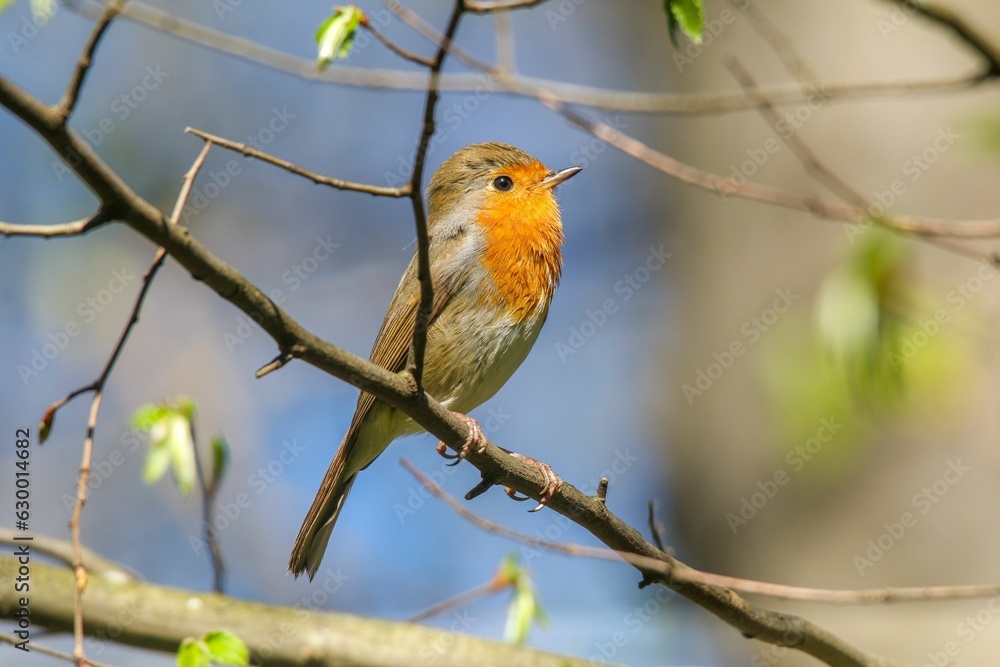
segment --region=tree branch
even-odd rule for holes
[[[1000,51],[988,38],[957,14],[949,9],[930,4],[923,0],[885,0],[903,9],[918,14],[952,32],[968,47],[984,59],[987,64],[987,70],[981,75],[984,79],[1000,77]]]
[[[250,650],[252,664],[262,667],[334,667],[350,664],[356,667],[413,667],[416,656],[439,667],[549,667],[559,665],[594,667],[592,662],[413,624],[362,618],[346,614],[321,612],[312,607],[284,607],[243,601],[218,594],[170,588],[149,583],[94,576],[90,582],[85,607],[87,634],[95,639],[174,653],[185,637],[201,637],[207,630],[226,629],[241,638]],[[72,627],[72,574],[64,569],[32,561],[31,619],[35,624],[58,631]],[[19,607],[18,595],[10,585],[0,587],[0,617],[11,619]],[[17,574],[17,559],[0,555],[0,579],[11,582]],[[332,572],[322,584],[331,594],[339,585],[339,573]]]
[[[314,60],[297,57],[181,18],[134,0],[123,8],[121,16],[150,28],[217,52],[224,53],[254,64],[307,80],[359,87],[426,91],[427,77],[424,73],[332,65],[322,72],[317,70]],[[507,87],[507,83],[498,81],[497,93],[525,97],[534,95],[523,91],[530,88],[547,90],[565,102],[603,110],[650,114],[694,115],[737,112],[752,108],[752,103],[739,91],[686,94],[639,92],[606,89],[518,75],[506,80],[516,87]],[[978,86],[986,81],[983,70],[972,73],[935,79],[906,81],[873,81],[818,84],[828,100],[843,100],[903,94],[933,93],[965,89]],[[779,85],[761,89],[775,105],[799,104],[812,96],[798,85]],[[475,92],[483,87],[482,75],[452,73],[441,75],[440,88],[444,91]],[[97,18],[102,10],[100,3],[83,3],[79,0],[64,0],[70,10],[92,18]]]
[[[325,185],[342,190],[354,191],[379,196],[392,197],[396,198],[409,196],[410,190],[409,185],[396,188],[378,186],[348,181],[327,176],[318,173],[298,166],[288,161],[273,156],[253,148],[247,144],[229,140],[192,127],[187,127],[184,131],[207,141],[225,148],[279,167],[294,174],[302,176],[320,185]]]
[[[94,27],[79,58],[65,93],[62,99],[55,109],[55,113],[61,124],[65,124],[74,110],[83,83],[92,63],[92,59],[98,45],[112,21],[116,17],[127,0],[113,0],[106,7]]]
[[[435,131],[435,109],[440,96],[439,87],[441,70],[465,8],[463,0],[455,0],[455,4],[431,65],[430,76],[425,104],[420,138],[417,146],[410,183],[410,196],[416,229],[417,259],[417,276],[420,287],[420,299],[416,314],[410,354],[407,361],[406,371],[412,377],[418,391],[422,388],[422,376],[428,329],[434,298],[429,253],[430,241],[422,188],[423,174],[429,142]]]

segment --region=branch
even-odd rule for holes
[[[70,222],[51,225],[33,224],[20,224],[0,222],[0,236],[33,236],[49,238],[53,237],[82,235],[112,220],[103,208],[90,217]]]
[[[441,500],[460,516],[483,530],[537,549],[573,556],[615,561],[623,560],[638,568],[649,568],[658,570],[662,579],[659,583],[671,588],[671,582],[689,582],[727,588],[734,591],[787,600],[840,604],[882,604],[896,602],[928,602],[989,597],[1000,595],[1000,584],[986,584],[918,587],[887,587],[871,589],[825,589],[791,586],[710,573],[695,569],[674,558],[664,560],[601,548],[562,542],[556,542],[519,532],[485,518],[472,511],[432,480],[404,457],[400,462],[431,494]],[[649,521],[658,549],[665,552],[659,541],[659,528],[656,524],[650,503]]]
[[[94,27],[79,58],[65,93],[62,99],[55,109],[55,113],[61,124],[65,124],[74,110],[83,83],[92,63],[92,59],[98,45],[104,35],[112,20],[116,17],[127,0],[113,0],[106,7]]]
[[[413,379],[418,390],[422,388],[422,375],[428,328],[434,300],[429,254],[430,237],[423,199],[422,182],[428,147],[435,130],[435,109],[440,96],[439,87],[441,70],[465,8],[463,0],[456,0],[444,34],[438,44],[436,55],[432,62],[420,138],[417,146],[410,183],[410,196],[416,227],[417,259],[417,276],[420,287],[420,299],[416,314],[410,354],[407,362],[406,371]]]
[[[946,8],[929,4],[924,0],[885,0],[892,4],[898,5],[906,10],[920,15],[954,33],[962,42],[986,61],[988,68],[982,75],[983,79],[1000,77],[1000,51],[989,39],[956,13]]]
[[[121,564],[107,559],[86,547],[81,547],[84,565],[91,574],[124,580],[139,579],[136,575]],[[43,535],[32,535],[31,550],[55,559],[67,566],[72,567],[73,561],[73,546],[71,542]],[[0,527],[0,545],[15,546],[24,542],[13,539],[18,533],[8,527]]]
[[[546,0],[465,0],[464,4],[466,10],[472,13],[481,14],[533,7],[540,4]]]
[[[114,580],[96,575],[91,581],[86,600],[86,631],[94,639],[173,653],[185,637],[200,637],[209,629],[223,628],[239,636],[250,649],[252,664],[262,667],[340,666],[348,663],[357,667],[408,667],[416,663],[415,657],[425,658],[438,667],[466,667],[470,664],[485,667],[548,667],[555,665],[594,667],[593,663],[546,652],[416,625],[319,611],[314,606],[284,607],[244,601],[217,594],[170,588],[149,583]],[[32,623],[58,631],[72,627],[72,574],[61,568],[32,561],[31,567],[32,589],[30,608]],[[0,617],[11,619],[19,608],[18,595],[10,585],[0,587]],[[18,562],[10,556],[0,556],[0,580],[11,582],[17,573]],[[323,585],[331,594],[340,584],[341,573],[330,571]]]
[[[39,644],[36,642],[31,645],[30,651],[35,652],[69,662],[75,662],[75,658],[70,654]],[[23,641],[19,638],[14,636],[4,634],[0,634],[0,642],[6,643],[15,646]],[[105,663],[91,660],[87,660],[88,667],[113,667]]]
[[[596,121],[568,107],[567,102],[546,89],[520,87],[521,92],[532,95],[543,105],[589,133],[642,162],[684,183],[725,196],[734,196],[810,213],[819,217],[842,222],[860,223],[870,218],[864,207],[846,205],[773,187],[735,180],[704,171],[668,156],[600,121]],[[965,221],[907,215],[903,216],[881,216],[880,224],[897,231],[927,236],[947,236],[971,238],[983,238],[1000,236],[1000,220]],[[453,45],[450,50],[453,56],[468,66],[488,74],[509,87],[516,86],[513,79],[497,68],[477,58],[467,51]],[[399,6],[399,17],[432,42],[441,44],[443,37],[412,10]],[[826,92],[821,89],[808,92],[810,97]],[[752,105],[757,106],[757,101],[747,99]]]
[[[314,60],[297,57],[178,17],[134,0],[122,9],[122,17],[213,51],[233,56],[245,61],[306,80],[360,87],[426,91],[428,79],[423,73],[332,65],[322,72],[317,70]],[[652,114],[698,115],[748,110],[752,105],[740,91],[712,93],[678,94],[612,90],[518,75],[508,80],[515,88],[508,88],[507,83],[498,81],[498,93],[523,97],[534,97],[522,89],[532,88],[547,90],[565,102],[610,111]],[[843,100],[903,94],[932,93],[965,89],[981,85],[987,80],[981,70],[972,73],[935,79],[905,81],[873,81],[818,84],[829,100]],[[453,74],[441,75],[440,88],[445,91],[474,92],[482,89],[483,79],[477,74]],[[779,85],[761,90],[777,105],[799,104],[812,96],[797,85]],[[64,0],[70,10],[92,18],[99,16],[103,8],[97,3],[81,4],[81,0]]]
[[[367,15],[363,15],[360,25],[366,29],[391,51],[402,58],[428,68],[432,68],[434,64],[432,60],[411,52],[401,47],[394,42],[390,40],[384,35],[368,20]]]
[[[192,134],[208,142],[213,143],[225,148],[279,167],[294,174],[302,176],[317,184],[330,186],[337,189],[361,192],[376,196],[395,197],[408,197],[411,189],[407,186],[396,188],[384,187],[348,181],[330,177],[305,169],[285,160],[273,156],[253,148],[247,144],[229,140],[192,127],[186,127],[185,132]]]

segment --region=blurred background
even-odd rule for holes
[[[590,493],[608,475],[608,507],[645,532],[647,501],[656,499],[668,542],[691,565],[711,571],[804,586],[848,588],[996,582],[999,540],[989,513],[999,502],[995,269],[918,240],[686,188],[583,133],[534,102],[493,91],[486,81],[481,89],[444,93],[426,175],[459,147],[496,139],[524,148],[551,168],[582,164],[586,171],[558,190],[566,230],[565,273],[537,346],[513,379],[474,415],[497,443],[548,462],[569,482]],[[284,574],[292,539],[353,412],[357,390],[298,362],[257,382],[252,374],[277,352],[267,335],[168,260],[107,390],[95,442],[94,474],[83,522],[84,544],[161,584],[207,591],[212,577],[196,494],[183,499],[168,478],[150,487],[141,481],[148,445],[131,420],[140,405],[187,395],[197,402],[200,443],[221,432],[234,457],[218,498],[221,508],[247,493],[251,504],[218,520],[232,596],[278,604],[300,605],[317,586]],[[637,585],[632,568],[529,551],[472,527],[427,495],[398,462],[405,455],[460,497],[479,480],[472,466],[446,467],[424,435],[397,442],[358,479],[316,580],[341,582],[323,608],[400,620],[487,580],[511,551],[531,570],[551,624],[531,635],[530,645],[602,661],[638,665],[808,665],[807,659],[748,640],[694,606]],[[72,124],[135,190],[167,212],[202,142],[182,131],[187,125],[243,142],[327,175],[387,186],[406,181],[420,125],[424,93],[306,81],[192,44],[122,18],[111,27],[98,52]],[[366,357],[393,290],[414,249],[409,203],[324,188],[236,154],[214,149],[199,177],[187,222],[195,236],[270,294],[310,331]],[[156,248],[117,224],[77,239],[0,241],[0,366],[4,428],[35,427],[48,404],[95,378],[111,350]],[[780,108],[825,164],[867,199],[897,211],[953,218],[995,218],[997,97],[992,85],[946,92],[793,103]],[[723,60],[735,56],[762,85],[793,83],[773,49],[752,27],[745,4],[707,0],[703,45],[670,45],[662,3],[551,2],[511,14],[518,67],[525,75],[616,90],[691,93],[739,89]],[[943,31],[886,3],[770,0],[752,4],[788,36],[820,82],[911,81],[970,75],[980,64]],[[801,614],[864,649],[924,666],[954,642],[956,664],[985,664],[1000,651],[1000,625],[988,600],[847,608],[762,601]],[[622,132],[705,170],[826,196],[755,111],[675,117],[586,110]],[[53,224],[90,215],[95,200],[21,122],[5,112],[0,117],[0,220]],[[0,15],[0,72],[48,103],[58,101],[92,23],[63,6],[40,28],[20,0]],[[315,56],[315,29],[330,12],[327,5],[226,2],[151,3],[179,16],[308,60]],[[66,538],[88,403],[85,397],[62,409],[48,443],[32,449],[34,531]],[[595,544],[588,534],[549,511],[532,514],[493,490],[469,507],[512,528],[562,541]],[[428,622],[485,637],[502,637],[506,595]],[[483,59],[495,58],[495,18],[466,16],[456,41]],[[418,72],[370,39],[359,37],[346,66]],[[423,54],[430,46],[376,2],[358,2],[392,39]],[[947,3],[1000,45],[1000,6],[972,0]],[[104,644],[87,657],[113,663],[172,664],[173,658]],[[446,20],[448,3],[406,3],[437,27]],[[12,524],[12,501],[3,501],[0,522]],[[0,465],[12,470],[12,449],[4,447]],[[21,665],[53,664],[34,653]],[[69,636],[45,641],[69,649]]]

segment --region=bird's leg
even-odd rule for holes
[[[457,454],[450,454],[447,447],[444,442],[439,442],[436,447],[436,451],[443,457],[447,459],[453,459],[454,463],[447,464],[452,466],[456,465],[463,459],[475,448],[476,452],[481,454],[485,451],[488,442],[481,428],[475,419],[454,411],[454,414],[465,422],[469,429],[469,433],[465,441]]]
[[[563,485],[564,481],[554,472],[549,464],[539,461],[527,456],[505,450],[510,455],[524,462],[540,471],[544,479],[544,483],[538,506],[528,511],[536,512],[545,507]],[[515,490],[507,486],[503,491],[512,499],[518,501],[528,500],[528,496],[518,496]]]

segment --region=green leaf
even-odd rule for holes
[[[172,471],[178,488],[182,495],[189,495],[194,488],[197,477],[197,465],[195,459],[194,443],[191,434],[191,423],[187,418],[179,414],[174,414],[169,421],[169,433],[167,445],[171,455]]]
[[[352,4],[345,7],[338,7],[334,8],[333,14],[320,25],[315,36],[318,47],[317,65],[321,70],[326,68],[335,58],[346,58],[353,43],[357,29],[365,17],[363,12]]]
[[[701,44],[704,25],[704,15],[703,0],[664,0],[664,9],[668,18],[668,27],[671,41],[675,48],[678,47],[678,32],[683,32],[696,44]]]
[[[230,449],[227,442],[223,436],[218,435],[213,437],[211,442],[212,464],[211,474],[209,482],[209,489],[213,490],[218,488],[228,468],[230,457]]]
[[[177,663],[178,667],[210,667],[210,662],[207,647],[199,640],[192,638],[185,638],[182,642],[177,654]]]
[[[148,485],[152,485],[159,481],[166,472],[169,467],[171,459],[171,454],[169,448],[162,444],[151,446],[150,450],[147,456],[142,476],[143,482]]]
[[[505,641],[522,645],[527,640],[533,621],[543,626],[547,625],[548,621],[547,615],[542,608],[535,589],[531,580],[526,571],[521,566],[514,555],[510,555],[501,564],[498,577],[513,582],[514,594],[509,607],[504,633]]]
[[[249,652],[247,646],[235,635],[226,631],[216,631],[205,634],[203,640],[208,649],[211,661],[217,664],[246,666],[249,662]]]
[[[148,404],[141,407],[133,414],[133,422],[137,428],[147,431],[150,437],[150,448],[143,474],[144,481],[148,484],[153,484],[161,479],[167,468],[171,468],[178,488],[183,495],[188,495],[194,488],[197,477],[197,471],[191,422],[196,412],[195,402],[188,397],[182,396],[169,403]]]

